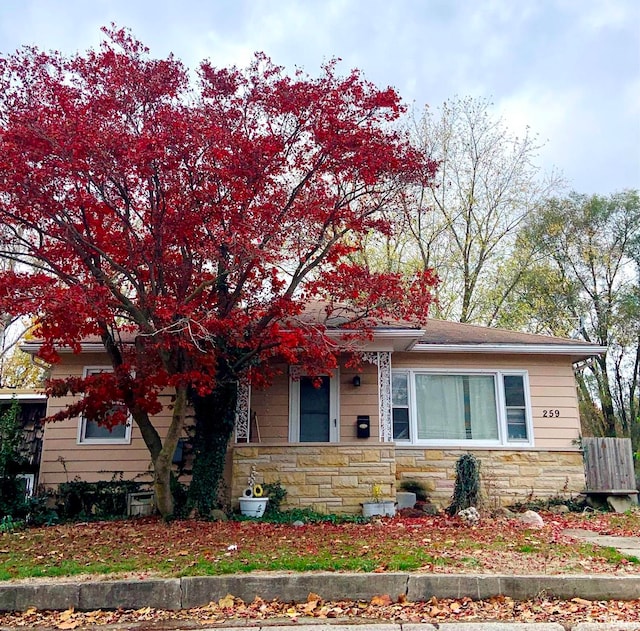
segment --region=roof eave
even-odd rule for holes
[[[419,342],[410,350],[414,352],[439,353],[466,353],[510,354],[557,355],[570,356],[578,358],[585,358],[603,354],[607,351],[607,346],[602,346],[587,344],[503,344],[496,343],[464,344],[444,344]]]
[[[409,351],[413,349],[425,335],[424,329],[394,328],[376,327],[371,331],[372,339],[353,340],[349,340],[349,346],[357,347],[357,351]],[[331,329],[326,331],[327,336],[339,342],[340,338],[344,338],[350,334],[357,334],[362,332],[355,330],[351,331],[347,330]]]
[[[41,348],[42,344],[38,342],[25,342],[19,346],[23,352],[33,355],[37,355]],[[82,343],[80,347],[82,353],[103,352],[106,350],[102,343]],[[73,349],[67,346],[63,347],[56,347],[56,352],[60,354],[70,354],[74,353]]]

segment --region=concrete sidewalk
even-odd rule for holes
[[[618,550],[622,554],[636,557],[640,560],[640,536],[631,536],[627,537],[603,535],[584,529],[566,529],[561,533],[565,536],[571,537],[586,542],[605,547],[612,547]]]
[[[640,574],[628,576],[588,575],[545,575],[523,576],[501,575],[463,575],[396,573],[373,574],[324,572],[320,573],[269,573],[164,579],[41,582],[29,581],[0,584],[0,611],[23,611],[29,608],[63,610],[72,607],[77,610],[157,608],[175,610],[204,606],[229,594],[251,603],[257,595],[267,601],[276,599],[286,602],[305,602],[309,593],[315,593],[325,600],[371,600],[374,596],[387,594],[394,600],[401,596],[411,602],[426,601],[433,597],[440,599],[468,597],[479,600],[501,595],[517,600],[532,599],[543,595],[560,599],[582,598],[588,600],[634,600],[640,598]]]

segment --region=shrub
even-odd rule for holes
[[[456,476],[453,496],[451,505],[447,509],[448,515],[455,515],[460,511],[470,507],[477,507],[480,493],[480,463],[472,454],[468,453],[460,456],[456,463]]]
[[[266,511],[266,516],[272,516],[276,513],[280,513],[281,506],[287,495],[287,491],[279,479],[276,482],[263,484],[264,496],[269,498]]]
[[[24,459],[20,453],[20,449],[22,438],[22,432],[20,422],[20,408],[18,400],[14,398],[9,407],[0,414],[0,517],[8,517],[12,519],[20,519],[26,516],[28,509],[24,480],[16,477],[24,463]]]

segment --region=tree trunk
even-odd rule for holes
[[[191,393],[195,424],[194,451],[194,459],[191,483],[189,489],[189,506],[196,509],[201,516],[206,516],[219,504],[218,491],[223,475],[228,444],[235,425],[237,393],[237,384],[227,379],[221,378],[217,380],[218,385],[209,395],[201,396],[194,392]]]
[[[163,519],[168,520],[173,516],[175,506],[171,487],[173,455],[183,429],[187,403],[187,391],[185,386],[177,386],[175,399],[173,407],[172,421],[157,457],[152,459],[154,468],[154,487],[156,506]]]

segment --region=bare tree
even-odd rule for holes
[[[523,221],[561,182],[555,174],[543,180],[535,162],[540,144],[527,130],[522,137],[514,135],[500,118],[493,115],[489,100],[468,98],[447,100],[436,114],[428,109],[414,125],[413,133],[416,144],[440,165],[434,185],[414,190],[413,203],[406,206],[404,212],[408,230],[404,235],[413,242],[414,263],[435,268],[441,280],[438,295],[437,316],[464,322],[495,324],[506,298],[513,289],[527,264],[527,258],[520,257],[521,265],[505,264],[515,245],[516,236]]]

